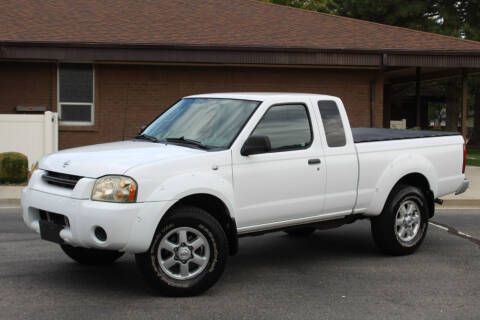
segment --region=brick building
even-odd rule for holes
[[[480,66],[480,43],[401,28],[249,0],[172,1],[162,0],[134,3],[128,0],[86,1],[69,0],[41,2],[30,0],[0,2],[0,113],[16,113],[18,106],[43,106],[48,110],[57,111],[61,119],[59,141],[61,148],[125,139],[135,136],[137,130],[183,96],[198,93],[234,91],[283,91],[319,93],[335,95],[343,99],[353,126],[387,126],[390,119],[389,87],[392,83],[415,82],[417,90],[416,104],[419,124],[422,118],[420,88],[422,81],[452,77],[462,77],[465,89],[467,76],[478,73]],[[463,112],[462,130],[466,130],[466,112]],[[466,105],[466,93],[463,89],[463,104]]]

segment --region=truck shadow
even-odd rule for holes
[[[110,295],[135,297],[148,296],[152,295],[142,276],[136,267],[134,259],[132,255],[127,255],[114,264],[106,266],[86,266],[80,265],[74,262],[64,262],[52,264],[52,261],[44,262],[49,264],[48,269],[38,274],[34,279],[30,279],[40,287],[45,287],[54,288],[60,294],[65,294],[65,291],[76,293],[83,293],[87,292],[90,297],[98,295],[99,298]]]
[[[302,263],[306,264],[321,260],[322,264],[335,263],[344,258],[352,259],[379,258],[383,256],[376,247],[370,234],[367,230],[343,231],[337,228],[337,231],[317,231],[313,234],[303,237],[295,237],[289,236],[283,233],[275,233],[264,236],[265,240],[259,237],[245,238],[240,240],[240,251],[237,256],[231,257],[230,264],[234,269],[236,264],[241,264],[241,268],[254,268],[258,265],[274,262],[277,265],[282,265],[286,267]]]
[[[339,229],[328,231],[317,231],[313,234],[305,237],[292,237],[281,232],[255,237],[248,237],[240,239],[240,251],[238,255],[229,257],[224,281],[243,282],[257,281],[248,274],[273,273],[280,271],[288,272],[292,270],[302,272],[302,268],[318,268],[320,262],[323,267],[331,267],[346,259],[367,259],[371,258],[382,259],[383,255],[377,250],[370,236],[369,228],[343,227]],[[33,281],[37,286],[53,288],[61,294],[66,291],[83,293],[104,298],[110,295],[117,297],[150,297],[155,294],[147,285],[136,267],[133,255],[125,255],[116,263],[110,266],[84,266],[71,262],[66,261],[59,251],[57,259],[65,261],[52,264],[52,260],[41,262],[40,269]],[[221,289],[207,291],[207,295],[220,294]]]

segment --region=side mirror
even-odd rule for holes
[[[253,154],[257,154],[269,152],[271,150],[271,146],[270,141],[268,136],[263,136],[258,135],[254,136],[251,136],[247,139],[240,152],[242,156],[248,156]]]
[[[140,127],[138,131],[138,134],[140,134],[144,131],[147,126],[145,125],[144,125]]]

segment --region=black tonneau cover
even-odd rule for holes
[[[352,128],[353,139],[355,143],[359,143],[379,141],[397,140],[406,139],[422,138],[435,137],[459,135],[461,134],[457,132],[439,131],[415,130],[387,129],[381,128]]]

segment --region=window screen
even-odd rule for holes
[[[327,143],[329,147],[338,147],[345,146],[346,143],[346,139],[342,121],[338,108],[335,102],[326,100],[327,101],[319,101],[318,105],[320,112],[323,125],[325,132]]]
[[[92,65],[88,64],[60,64],[59,81],[60,79],[60,102],[84,102],[93,103],[93,72]]]
[[[269,138],[271,146],[271,151],[288,150],[292,150],[304,148],[310,144],[312,139],[310,124],[307,111],[305,105],[278,105],[270,108],[260,121],[252,134],[253,135],[267,136]]]
[[[93,65],[81,63],[61,63],[59,66],[59,108],[60,118],[62,122],[68,122],[78,124],[91,124],[93,121],[92,116],[94,104],[93,91],[94,82],[93,69]]]

